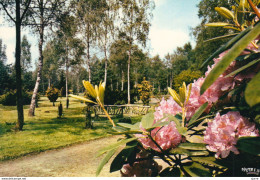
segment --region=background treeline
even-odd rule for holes
[[[123,17],[128,18],[134,17],[131,26],[144,33],[140,36],[132,37],[128,35],[129,27],[122,28],[121,20],[126,20],[119,16],[124,10],[130,12],[131,7],[131,2],[117,1],[80,1],[70,1],[68,8],[73,8],[75,13],[68,12],[64,6],[61,14],[57,15],[54,28],[48,34],[48,38],[44,36],[44,42],[42,54],[43,58],[41,81],[39,87],[39,92],[45,95],[46,89],[52,85],[57,88],[62,89],[64,97],[66,94],[66,82],[69,90],[74,93],[78,93],[83,92],[82,80],[91,80],[91,84],[99,84],[100,81],[106,81],[106,87],[111,91],[127,91],[129,54],[131,48],[130,85],[132,90],[145,76],[152,86],[154,94],[161,93],[167,93],[167,87],[171,87],[177,89],[184,80],[188,84],[203,74],[204,69],[199,69],[202,62],[226,40],[209,42],[205,42],[205,40],[228,33],[228,30],[206,27],[203,24],[210,22],[224,21],[214,10],[214,7],[221,6],[229,8],[235,2],[220,0],[203,0],[198,4],[199,10],[198,15],[201,20],[201,24],[191,30],[191,34],[196,38],[196,46],[194,47],[188,42],[182,47],[177,48],[163,57],[157,56],[151,57],[141,44],[148,40],[144,32],[145,31],[149,32],[149,25],[151,18],[147,13],[151,13],[153,8],[153,2],[148,0],[146,6],[142,9],[145,13],[147,19],[143,19],[143,27],[140,29],[138,22],[138,15],[134,14],[130,17]],[[30,43],[24,35],[21,45],[21,59],[23,91],[33,91],[39,68],[32,65]],[[7,63],[6,50],[6,46],[0,38],[0,95],[16,89],[15,66]],[[119,2],[126,3],[120,7]]]

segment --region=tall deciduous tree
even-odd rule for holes
[[[165,55],[165,58],[164,56],[167,72],[167,87],[168,87],[172,88],[173,74],[173,70],[171,60],[171,56],[169,53]]]
[[[27,39],[26,35],[24,35],[22,39],[21,46],[21,61],[22,65],[21,63],[22,68],[24,71],[28,70],[31,66],[31,49],[30,51],[31,45]]]
[[[100,15],[102,15],[101,22],[99,26],[97,35],[98,41],[101,48],[104,53],[105,66],[104,71],[104,81],[106,84],[107,80],[108,62],[108,52],[111,45],[114,39],[113,39],[116,30],[115,25],[116,18],[118,14],[118,8],[119,8],[118,4],[116,0],[106,0],[103,2],[105,2],[103,6],[99,8],[101,8]]]
[[[7,58],[6,53],[6,45],[4,45],[2,39],[0,39],[0,95],[4,93],[5,88],[8,88],[9,75],[8,74],[9,67],[7,66],[6,65]]]
[[[128,45],[126,41],[121,40],[117,40],[111,45],[110,50],[110,59],[111,65],[113,69],[116,74],[120,74],[119,76],[115,76],[117,77],[116,81],[118,82],[117,85],[117,89],[119,89],[119,84],[121,84],[121,91],[125,90],[124,89],[125,76],[127,69],[127,63],[128,57],[127,53],[128,49]],[[119,83],[120,81],[121,83]]]
[[[0,61],[4,63],[6,63],[7,59],[6,52],[6,45],[4,44],[3,43],[2,39],[0,39]]]
[[[11,21],[15,24],[16,32],[16,39],[15,58],[15,62],[16,78],[17,98],[17,104],[18,120],[16,125],[16,129],[20,131],[23,129],[24,121],[23,102],[22,93],[22,89],[21,68],[21,28],[23,21],[31,2],[31,0],[27,0],[23,1],[19,0],[12,1],[6,0],[1,0],[0,3],[2,8],[0,10],[4,10],[8,17],[10,21]]]
[[[27,24],[32,26],[36,33],[38,33],[39,37],[39,45],[38,47],[39,51],[39,55],[37,73],[37,77],[31,101],[30,108],[28,114],[30,116],[34,116],[35,112],[36,100],[36,98],[41,80],[42,69],[43,65],[43,47],[45,31],[48,27],[54,28],[53,27],[57,22],[56,20],[59,15],[66,6],[65,5],[65,0],[36,0],[38,1],[33,1],[33,3],[29,10],[31,19],[27,22]]]
[[[60,17],[61,19],[61,23],[58,31],[57,32],[57,40],[59,44],[60,47],[64,47],[62,48],[64,49],[60,48],[60,52],[59,57],[60,55],[60,59],[65,65],[65,69],[66,85],[65,89],[66,89],[67,107],[68,109],[68,87],[69,69],[71,65],[79,64],[82,60],[81,56],[85,55],[84,54],[84,49],[82,41],[78,38],[76,38],[77,27],[76,20],[73,16],[71,16],[68,14],[64,14]]]
[[[129,46],[128,47],[128,66],[127,70],[128,88],[128,104],[130,104],[130,68],[132,52],[132,46],[134,43],[136,41],[144,46],[145,46],[147,38],[149,32],[151,13],[152,8],[153,10],[154,4],[152,0],[119,0],[121,9],[122,11],[122,15],[120,33],[121,38],[125,38],[125,40],[127,40]]]
[[[97,37],[98,26],[100,26],[101,21],[104,16],[104,7],[107,5],[105,0],[98,0],[100,1],[92,0],[80,0],[73,4],[76,9],[76,15],[79,20],[78,23],[80,31],[81,31],[82,39],[86,49],[86,53],[87,61],[86,61],[88,72],[88,79],[91,83],[91,77],[90,58],[91,58],[90,53],[91,46],[92,46],[96,43]]]
[[[59,67],[59,54],[57,51],[56,41],[55,39],[53,40],[48,42],[45,47],[43,51],[43,77],[45,77],[48,81],[48,87],[49,89],[51,87],[51,83],[52,85],[56,79],[57,81],[57,74]]]

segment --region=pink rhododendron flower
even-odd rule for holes
[[[171,122],[167,125],[162,127],[162,128],[158,127],[152,130],[151,132],[151,136],[156,142],[163,150],[167,150],[175,147],[180,143],[182,138],[176,127],[175,122]],[[156,112],[154,114],[154,123],[155,123],[160,120],[163,122],[169,120],[166,118],[162,120],[161,120],[164,116],[164,114],[168,114],[175,115],[181,112],[181,109],[179,105],[174,101],[172,97],[171,97],[167,100],[164,99],[164,97],[160,103],[160,106],[156,108]],[[159,152],[161,152],[160,148],[146,135],[135,134],[137,138],[138,137],[140,142],[143,144],[144,148],[151,148]],[[144,130],[141,126],[140,128]]]
[[[213,121],[208,123],[208,126],[204,134],[204,142],[209,145],[206,146],[209,151],[216,152],[216,158],[220,157],[225,158],[229,155],[230,151],[234,152],[235,154],[239,154],[239,152],[235,146],[239,137],[248,136],[259,136],[258,131],[255,127],[254,123],[248,122],[250,121],[246,118],[241,116],[239,112],[229,112],[225,114],[221,116],[218,112],[217,114]]]
[[[156,143],[160,146],[162,150],[167,150],[175,147],[181,142],[182,138],[181,134],[178,131],[174,122],[170,122],[169,124],[160,128],[159,126],[151,131],[151,136]],[[142,144],[144,148],[151,148],[156,151],[161,152],[160,148],[146,135],[143,135],[137,134],[136,137],[140,138],[138,139]]]
[[[233,82],[232,78],[226,78],[220,77],[201,95],[200,94],[200,89],[205,79],[206,78],[200,78],[197,80],[193,82],[190,97],[187,106],[186,105],[187,109],[186,118],[189,120],[194,114],[197,109],[202,105],[207,102],[208,102],[208,106],[206,110],[204,111],[208,112],[211,110],[210,109],[215,102],[228,90],[232,88]]]
[[[160,106],[156,107],[155,110],[154,116],[155,118],[155,122],[156,122],[164,117],[164,114],[168,114],[175,115],[181,112],[182,112],[182,110],[180,106],[174,101],[172,97],[171,97],[167,100],[163,99],[165,98],[163,97],[160,103]]]
[[[123,177],[155,177],[158,175],[162,168],[162,166],[158,165],[159,164],[155,161],[151,159],[146,159],[148,160],[137,161],[132,164],[133,165],[127,164],[125,164],[122,169],[123,170],[120,170],[122,178]],[[138,159],[143,158],[148,158],[148,156],[146,153],[142,152],[136,155],[137,160]]]

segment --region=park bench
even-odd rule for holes
[[[114,116],[123,117],[123,108],[125,108],[120,105],[104,105],[105,108],[109,115]],[[94,107],[93,105],[94,114],[95,112],[95,116],[96,120],[99,116],[105,116],[105,114],[103,110],[99,105],[95,105]]]
[[[124,114],[133,115],[143,115],[147,114],[147,113],[150,108],[150,106],[135,105],[131,104],[129,105],[104,105],[105,108],[109,115],[113,116],[122,117],[123,117]],[[100,106],[96,105],[92,107],[94,108],[93,109],[95,114],[95,118],[97,118],[101,116],[105,116],[105,114],[103,110]]]
[[[147,113],[150,108],[150,106],[136,105],[131,104],[129,105],[121,105],[124,107],[123,112],[124,114],[137,115],[143,115],[147,114]]]

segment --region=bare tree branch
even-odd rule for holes
[[[10,14],[6,8],[4,3],[2,2],[0,2],[0,3],[4,9],[4,10],[7,14],[10,19],[15,23],[16,23],[16,21]]]
[[[21,17],[21,21],[23,19],[30,5],[31,1],[32,0],[29,0],[27,5],[26,6],[26,7]]]

